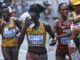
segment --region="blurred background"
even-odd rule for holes
[[[52,15],[53,17],[57,17],[58,15],[58,13],[57,8],[59,4],[63,2],[69,4],[69,0],[0,0],[1,2],[5,2],[7,4],[11,6],[17,7],[17,9],[21,9],[20,11],[22,11],[20,13],[24,13],[23,12],[28,10],[29,6],[29,5],[39,3],[39,4],[43,4],[45,1],[47,5],[47,3],[50,4],[52,12],[53,12]],[[19,13],[18,14],[21,15]],[[17,11],[18,11],[19,10],[17,10]]]
[[[8,5],[12,7],[15,7],[17,16],[19,16],[26,11],[28,11],[30,6],[30,5],[35,4],[39,3],[38,4],[46,5],[46,9],[47,8],[44,15],[44,13],[41,14],[40,19],[42,21],[51,25],[51,27],[52,27],[54,23],[53,23],[56,18],[57,18],[59,14],[58,15],[58,11],[57,8],[58,10],[58,5],[61,3],[65,3],[69,4],[69,0],[0,0],[0,2],[4,2]],[[56,45],[51,47],[49,45],[49,37],[48,39],[49,35],[47,33],[47,39],[46,46],[48,53],[48,60],[55,60],[55,55]],[[27,41],[25,36],[24,41],[20,49],[19,56],[19,60],[26,60],[27,46]],[[0,60],[4,60],[1,50],[1,46],[0,49]],[[0,35],[0,43],[1,45],[1,40],[2,40]],[[47,11],[48,11],[48,12],[47,13]]]

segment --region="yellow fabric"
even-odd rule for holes
[[[15,38],[2,38],[2,46],[6,47],[10,47],[17,46],[17,37],[13,37]],[[11,28],[15,29],[15,25],[13,20],[11,18],[9,24],[4,27]]]
[[[42,22],[40,22],[40,27],[39,25],[38,29],[35,30],[30,28],[27,28],[26,33],[28,35],[42,35],[43,37],[43,43],[41,47],[45,47],[46,39],[46,32]],[[28,46],[31,47],[33,47],[29,44]]]
[[[15,24],[12,18],[10,18],[10,21],[8,25],[8,28],[15,28]]]
[[[75,12],[72,12],[73,18],[76,19],[78,18]]]
[[[79,5],[80,4],[80,0],[70,0],[72,5]]]
[[[74,12],[72,12],[72,14],[75,21],[78,17],[76,13]],[[80,22],[76,23],[80,25]]]
[[[2,39],[2,46],[7,47],[19,46],[17,44],[17,38],[12,38],[14,39]]]

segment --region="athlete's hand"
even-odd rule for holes
[[[53,46],[56,44],[56,40],[55,40],[51,38],[50,40],[50,44],[48,45]]]
[[[32,22],[32,20],[28,18],[27,17],[24,23],[24,27],[27,28],[29,27]]]

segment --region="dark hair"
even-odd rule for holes
[[[6,8],[7,8],[9,12],[9,9],[7,5],[3,5],[1,8],[1,11]],[[11,14],[10,11],[8,15],[10,18]]]
[[[68,6],[69,11],[74,11],[74,9],[72,5],[70,3]]]
[[[65,3],[60,3],[58,7],[58,11],[60,12],[61,7],[63,4],[68,5]]]
[[[43,4],[45,6],[49,6],[50,4],[49,5],[48,1],[44,1]]]
[[[35,5],[31,5],[29,11],[30,12],[34,12],[38,14],[39,14],[45,10],[45,8],[39,4],[33,4]]]

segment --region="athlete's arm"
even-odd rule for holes
[[[51,25],[44,24],[45,28],[45,29],[49,34],[51,37],[52,38],[54,39],[55,38],[55,34],[52,30],[50,26]],[[56,41],[52,40],[50,44],[52,46],[56,44]]]
[[[21,31],[22,27],[19,21],[17,20],[15,20],[15,24]]]
[[[4,25],[1,21],[0,24],[0,35],[2,31],[2,30],[4,26]]]
[[[67,32],[67,33],[57,36],[57,38],[64,37],[71,36],[72,32]]]
[[[18,48],[20,48],[20,46],[22,43],[23,42],[26,31],[26,27],[24,25],[23,27],[20,34],[18,38]]]
[[[26,31],[26,30],[29,26],[31,23],[31,21],[26,19],[24,24],[22,28],[22,30],[19,37],[18,38],[18,46],[20,49],[20,46],[22,43],[23,42]]]
[[[53,31],[55,32],[59,32],[58,28],[59,29],[58,23],[59,25],[59,20],[55,20],[53,24]]]

